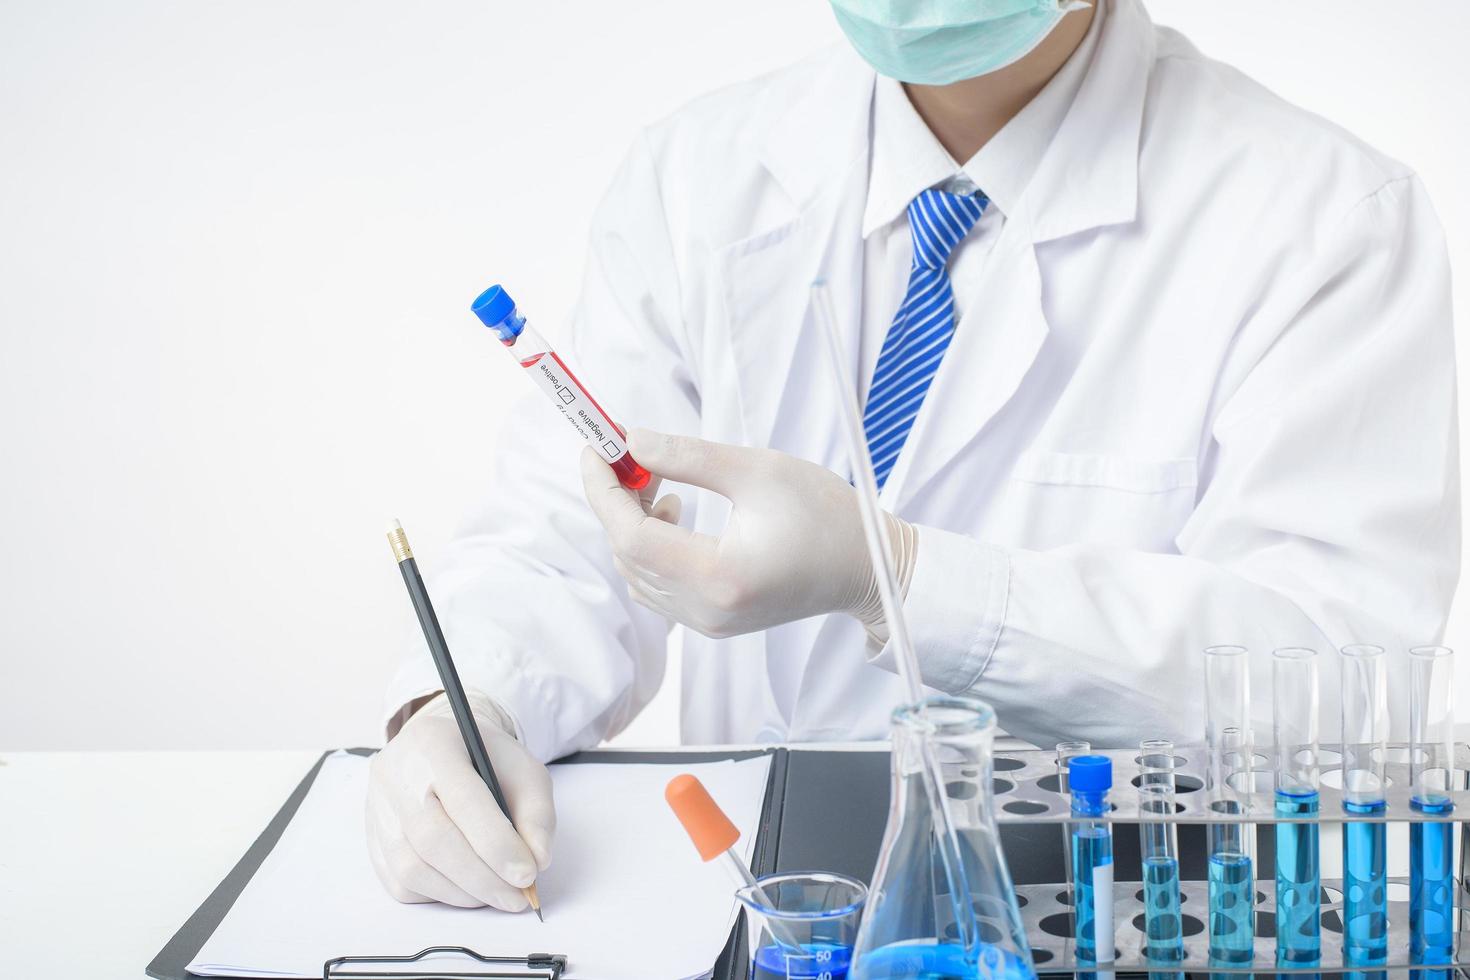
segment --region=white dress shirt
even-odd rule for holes
[[[1100,2],[1088,31],[1078,48],[1042,90],[964,165],[957,164],[912,106],[900,82],[881,76],[877,79],[872,103],[869,177],[862,229],[864,240],[860,392],[864,400],[886,335],[906,292],[912,258],[912,241],[906,215],[908,204],[924,190],[935,186],[956,194],[984,193],[990,202],[980,220],[953,252],[948,266],[954,294],[957,330],[986,330],[983,297],[973,296],[986,258],[998,237],[1008,214],[1014,211],[1088,72],[1105,12]],[[966,314],[976,309],[981,312],[967,320]]]

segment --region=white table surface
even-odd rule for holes
[[[139,980],[150,961],[246,851],[319,755],[320,751],[0,752],[0,976]],[[801,748],[883,750],[885,744],[805,745]]]
[[[0,975],[8,977],[54,977],[139,980],[147,964],[245,852],[320,753],[313,751],[261,751],[253,752],[0,752]]]

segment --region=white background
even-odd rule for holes
[[[415,639],[404,593],[381,531],[388,517],[401,517],[428,566],[471,502],[488,493],[487,468],[507,405],[527,384],[466,310],[482,286],[502,279],[553,337],[575,299],[589,214],[634,132],[705,90],[774,68],[839,37],[823,0],[497,2],[69,2],[0,0],[0,516],[0,749],[299,747],[374,743],[389,665]],[[1153,0],[1152,13],[1292,100],[1333,119],[1419,169],[1447,228],[1461,309],[1470,291],[1470,143],[1465,121],[1470,5],[1460,0],[1230,0]],[[623,739],[647,744],[675,739],[676,685],[671,683]],[[1465,601],[1450,622],[1448,643],[1470,645]]]

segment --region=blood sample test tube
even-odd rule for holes
[[[492,285],[473,302],[472,311],[492,331],[559,411],[613,469],[622,485],[637,492],[649,484],[652,475],[628,453],[625,431],[612,420],[559,356],[518,310],[515,303],[500,285]]]

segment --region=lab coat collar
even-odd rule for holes
[[[1139,0],[1109,0],[1091,65],[1066,115],[1018,205],[1028,213],[1031,241],[1038,244],[1102,226],[1129,223],[1137,216],[1138,162],[1144,106],[1156,45],[1153,25]]]
[[[868,154],[868,114],[876,74],[846,44],[816,62],[811,86],[775,120],[761,146],[759,159],[790,197],[798,212],[807,209],[853,161]]]
[[[958,176],[961,169],[923,121],[908,99],[900,83],[893,79],[877,77],[872,101],[872,138],[871,161],[862,231],[864,239],[904,214],[910,204],[922,191]]]
[[[846,45],[810,61],[801,94],[780,108],[760,145],[760,161],[793,205],[788,219],[720,249],[715,259],[719,275],[724,277],[733,365],[739,377],[748,445],[769,446],[801,337],[809,331],[809,288],[816,279],[828,280],[840,325],[855,331],[860,320],[861,242],[859,231],[869,147],[869,111],[875,75]],[[856,332],[846,340],[851,351],[856,351]],[[772,331],[765,324],[787,324],[788,328]]]
[[[984,193],[994,207],[1007,216],[1015,213],[1089,74],[1108,12],[1104,4],[1099,3],[1086,35],[1068,60],[1033,99],[980,149],[963,167],[963,175]]]

